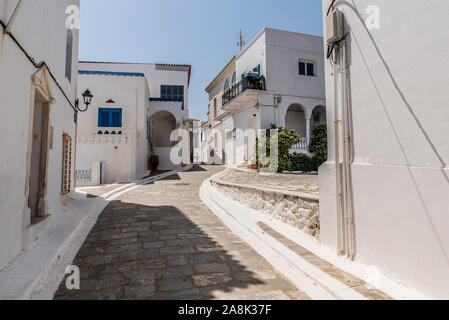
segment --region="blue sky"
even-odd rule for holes
[[[234,54],[238,52],[237,41],[239,30],[242,29],[248,42],[258,34],[264,27],[268,27],[322,36],[322,0],[228,0],[224,1],[212,0],[81,0],[80,60],[192,64],[192,76],[189,94],[190,117],[203,120],[207,118],[208,97],[204,89]]]

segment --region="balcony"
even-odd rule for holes
[[[234,112],[239,110],[239,109],[247,106],[254,102],[255,103],[257,102],[257,98],[261,91],[266,91],[265,77],[258,75],[244,77],[242,81],[237,84],[233,85],[230,89],[226,91],[222,97],[222,101],[223,109],[227,111]]]

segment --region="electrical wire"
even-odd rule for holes
[[[328,16],[336,1],[337,0],[333,0],[330,5],[327,11],[326,17],[327,16]]]
[[[62,87],[56,79],[56,78],[51,71],[50,68],[45,61],[42,61],[38,63],[36,61],[23,47],[20,43],[14,36],[11,32],[7,32],[6,34],[10,36],[10,37],[13,41],[19,48],[33,65],[35,68],[40,69],[45,66],[47,69],[50,75],[65,98],[70,105],[73,110],[73,111],[77,112],[77,109],[68,97]],[[0,24],[3,29],[3,33],[6,29],[6,24],[1,20],[0,19]]]

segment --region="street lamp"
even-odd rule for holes
[[[75,105],[77,110],[81,112],[83,112],[87,111],[89,106],[91,103],[93,96],[88,88],[83,94],[82,93],[84,103],[86,107],[84,109],[80,109],[79,104],[79,99],[76,100]]]

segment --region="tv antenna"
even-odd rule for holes
[[[237,45],[240,49],[241,52],[243,48],[246,44],[246,41],[243,33],[241,29],[240,32],[238,39],[239,37]]]

